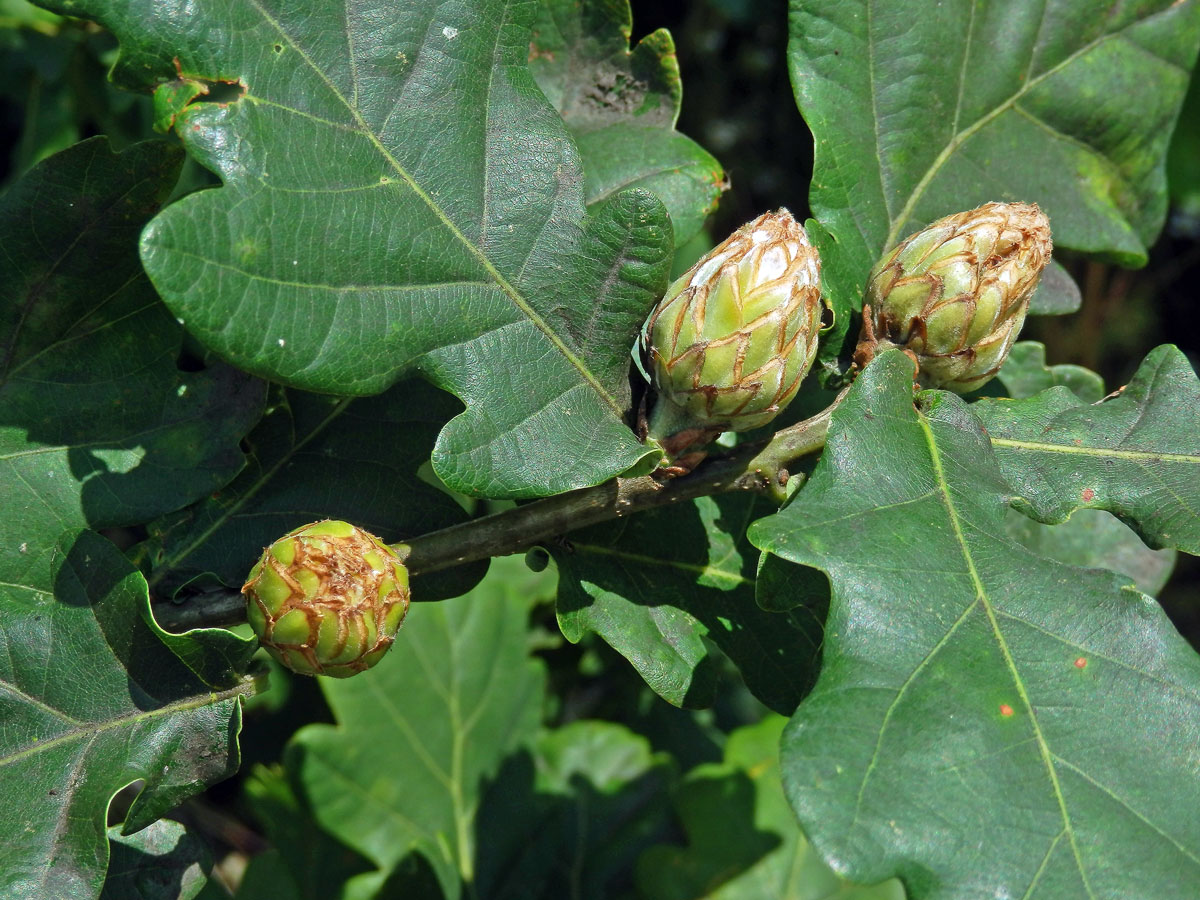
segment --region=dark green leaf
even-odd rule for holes
[[[1049,6],[1037,0],[944,3],[931,0],[791,0],[789,60],[797,103],[815,139],[815,165],[810,197],[813,212],[837,238],[834,252],[848,256],[844,264],[825,255],[827,271],[847,273],[833,293],[860,293],[868,270],[884,249],[937,218],[995,200],[1035,201],[1049,214],[1056,245],[1107,255],[1127,264],[1142,264],[1166,213],[1164,157],[1200,42],[1200,6],[1191,0],[1140,0],[1126,4],[1062,3]]]
[[[487,793],[477,821],[478,862],[474,896],[488,900],[528,900],[572,897],[581,900],[606,900],[619,895],[638,854],[667,829],[669,816],[665,804],[667,785],[672,768],[667,756],[652,753],[648,739],[615,723],[582,719],[541,735],[533,749],[510,756]]]
[[[1200,794],[1194,774],[1200,731],[1200,660],[1153,601],[1126,586],[1127,578],[1043,559],[1001,535],[1008,492],[982,430],[961,398],[928,391],[913,408],[911,361],[888,351],[865,370],[834,417],[825,453],[811,480],[788,507],[751,527],[750,538],[763,549],[827,572],[833,585],[821,677],[784,734],[782,766],[790,800],[811,840],[839,873],[864,882],[898,874],[914,898],[1005,896],[1036,898],[1147,896],[1184,899],[1200,892]]]
[[[682,91],[674,43],[665,28],[649,34],[630,52],[632,18],[628,0],[542,0],[529,49],[530,70],[543,92],[563,117],[580,150],[584,165],[586,198],[589,206],[627,187],[645,187],[661,197],[671,215],[677,246],[696,234],[726,185],[720,164],[697,144],[674,129],[680,106]]]
[[[779,742],[786,718],[770,715],[761,722],[730,733],[723,763],[702,765],[690,771],[676,793],[674,804],[689,837],[688,847],[661,845],[649,849],[638,861],[637,878],[640,894],[648,900],[744,900],[749,897],[776,900],[904,900],[903,888],[895,880],[873,887],[857,887],[839,879],[808,845],[783,794],[779,768]]]
[[[238,889],[237,900],[334,900],[342,895],[343,886],[354,876],[370,870],[369,862],[353,850],[336,840],[316,824],[311,813],[298,798],[282,767],[256,767],[245,781],[246,796],[255,818],[260,822],[273,849],[253,858]]]
[[[181,156],[165,144],[142,144],[114,156],[101,138],[62,152],[38,165],[0,200],[0,280],[10,288],[0,308],[0,505],[7,511],[0,528],[0,612],[3,646],[0,685],[6,727],[0,753],[0,785],[6,834],[26,834],[11,846],[0,868],[0,893],[16,897],[85,896],[99,891],[108,857],[105,816],[111,795],[136,779],[146,782],[124,823],[127,833],[147,825],[169,808],[237,768],[238,697],[253,690],[239,681],[254,645],[225,632],[161,633],[150,617],[146,584],[111,543],[82,527],[137,523],[185,504],[227,481],[244,463],[236,441],[259,414],[262,385],[222,365],[189,375],[176,367],[183,332],[154,296],[135,256],[138,231],[173,185]]]
[[[1029,302],[1028,313],[1034,315],[1061,315],[1076,312],[1082,304],[1082,296],[1078,286],[1068,272],[1059,264],[1052,260],[1043,272],[1037,287]]]
[[[1179,122],[1170,146],[1167,164],[1169,185],[1172,198],[1185,213],[1195,217],[1200,215],[1200,76],[1193,71],[1190,87],[1184,103]]]
[[[322,686],[339,724],[309,726],[296,734],[286,760],[319,824],[328,832],[368,856],[379,868],[379,881],[415,849],[427,858],[447,897],[458,898],[461,883],[473,881],[476,816],[484,783],[494,777],[505,757],[532,738],[541,720],[545,676],[541,665],[528,656],[526,626],[531,599],[539,594],[514,578],[522,562],[514,557],[493,563],[491,575],[474,591],[456,600],[413,606],[388,656],[373,669],[347,680],[322,679]]]
[[[758,554],[743,539],[748,523],[771,508],[766,502],[741,495],[708,498],[572,533],[567,546],[550,547],[559,568],[558,620],[565,636],[575,642],[592,630],[626,657],[658,695],[676,705],[695,707],[712,705],[717,669],[710,642],[731,658],[753,694],[774,709],[790,713],[811,682],[813,658],[797,649],[814,641],[804,617],[765,611],[756,605],[754,586]]]
[[[193,900],[205,886],[212,861],[207,847],[201,839],[190,833],[179,822],[163,819],[132,835],[122,835],[119,828],[109,828],[108,834],[111,845],[110,863],[100,900]]]
[[[460,523],[468,516],[449,495],[418,478],[418,469],[428,460],[440,427],[462,408],[453,398],[424,383],[409,381],[375,397],[352,400],[277,389],[262,421],[248,437],[247,469],[230,484],[194,506],[151,525],[154,541],[143,549],[155,570],[150,581],[161,594],[203,575],[239,589],[262,548],[297,526],[325,518],[343,518],[390,542]],[[454,596],[469,590],[486,571],[486,562],[415,580],[414,593],[423,600]]]
[[[145,582],[110,542],[90,532],[67,533],[44,553],[29,553],[25,572],[9,573],[0,593],[0,705],[0,832],[21,839],[6,841],[0,859],[0,896],[19,898],[93,896],[99,892],[108,858],[105,818],[111,796],[131,782],[145,781],[125,821],[125,834],[146,826],[184,799],[232,773],[238,765],[239,698],[254,691],[253,685],[240,679],[255,644],[225,631],[197,631],[184,636],[164,634],[152,621]]]
[[[1032,341],[1020,341],[1013,346],[998,375],[1010,398],[1024,399],[1049,388],[1061,385],[1069,390],[1084,403],[1096,403],[1105,397],[1104,383],[1099,375],[1081,366],[1062,364],[1046,366],[1045,345]]]
[[[823,296],[831,303],[833,324],[820,343],[818,353],[819,360],[832,362],[849,354],[858,338],[857,332],[851,334],[851,325],[859,322],[863,304],[862,296],[866,280],[867,269],[862,268],[862,260],[841,246],[842,240],[815,219],[805,221],[805,231],[820,254]]]
[[[176,367],[183,333],[144,278],[136,253],[137,233],[173,185],[182,155],[165,143],[145,143],[113,156],[102,137],[75,146],[39,164],[0,200],[0,281],[7,289],[0,307],[0,505],[7,513],[0,524],[0,565],[22,567],[16,556],[52,545],[63,529],[139,523],[189,503],[227,482],[244,464],[237,442],[261,412],[262,383],[221,364],[191,374]]]
[[[1026,400],[983,399],[973,407],[986,428],[1007,481],[1015,494],[1014,506],[1043,522],[1062,522],[1076,509],[1088,507],[1107,510],[1128,523],[1151,547],[1172,547],[1200,554],[1200,401],[1200,382],[1185,356],[1170,344],[1152,350],[1122,393],[1101,403],[1087,404],[1065,387],[1054,387]]]
[[[643,319],[665,286],[672,244],[668,214],[648,191],[624,190],[585,214],[581,161],[561,119],[537,89],[526,65],[534,3],[510,1],[456,7],[425,0],[382,12],[359,6],[226,0],[215,7],[165,5],[158,0],[64,0],[57,8],[96,17],[118,34],[124,49],[114,77],[142,88],[175,77],[239,84],[245,94],[226,103],[193,103],[177,116],[175,128],[188,151],[222,178],[223,188],[190,194],[157,217],[142,235],[143,263],[169,306],[205,344],[245,369],[293,386],[342,395],[376,394],[413,371],[462,398],[467,408],[443,430],[434,454],[434,469],[452,488],[473,495],[524,498],[598,483],[652,456],[623,421],[629,407],[628,350]]]

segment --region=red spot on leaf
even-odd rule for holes
[[[1014,712],[1013,708],[1007,704],[1000,704],[1000,712],[1002,716],[1007,717],[1011,717]]]
[[[1095,496],[1095,491],[1090,488],[1085,488],[1081,494],[1081,498],[1084,502],[1088,502],[1092,501]]]
[[[1074,662],[1075,667],[1082,669],[1086,667],[1089,661],[1084,657],[1078,657]]]

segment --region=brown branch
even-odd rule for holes
[[[673,478],[651,475],[634,478],[616,478],[595,486],[541,499],[393,545],[413,576],[430,573],[487,558],[521,552],[570,531],[639,512],[710,495],[739,491],[760,491],[782,502],[787,481],[786,466],[796,459],[823,448],[831,415],[846,393],[842,392],[828,408],[811,418],[776,433],[768,442],[741,446],[726,455],[708,457],[686,476]],[[183,603],[155,602],[154,613],[163,628],[173,631],[233,624],[244,621],[244,602],[239,592],[228,590],[195,595]]]

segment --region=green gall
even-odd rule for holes
[[[389,648],[410,604],[408,570],[390,547],[371,534],[345,522],[328,520],[297,528],[266,548],[242,589],[247,601],[247,619],[265,649],[285,667],[303,674],[347,677],[374,666]]]
[[[856,364],[862,368],[881,350],[897,347],[906,351],[918,364],[918,380],[922,385],[966,394],[982,386],[998,372],[1022,327],[1030,299],[1052,254],[1049,220],[1034,203],[989,203],[939,220],[899,243],[872,268],[865,293],[862,335],[854,356]]]
[[[802,227],[785,208],[746,223],[674,282],[647,318],[639,344],[656,395],[648,423],[648,435],[669,448],[673,435],[688,434],[678,449],[690,442],[694,433],[710,439],[723,431],[744,431],[766,424],[778,415],[795,396],[816,355],[822,315],[819,257]]]

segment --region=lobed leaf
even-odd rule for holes
[[[586,203],[590,206],[627,187],[645,187],[662,199],[671,215],[676,245],[681,246],[696,234],[727,185],[720,164],[700,146],[674,129],[680,110],[682,88],[672,35],[662,28],[644,37],[631,52],[629,45],[632,17],[628,0],[543,0],[538,7],[529,50],[530,70],[545,95],[561,114],[576,142],[583,160]]]
[[[419,470],[428,460],[439,430],[462,407],[447,395],[426,384],[414,381],[402,383],[373,398],[348,399],[277,388],[262,420],[246,439],[248,467],[232,482],[195,505],[149,525],[152,538],[140,551],[153,571],[149,580],[159,593],[173,594],[181,585],[202,579],[239,589],[263,548],[295,527],[324,518],[345,519],[391,542],[466,521],[467,515],[450,495],[421,479]],[[486,562],[414,580],[414,594],[423,601],[462,594],[476,584],[487,569]]]
[[[7,511],[0,525],[0,715],[6,725],[0,743],[0,828],[10,835],[0,860],[0,894],[13,897],[94,896],[100,891],[109,852],[105,815],[112,795],[135,780],[144,782],[122,829],[130,834],[237,767],[240,697],[255,689],[240,680],[254,645],[222,630],[168,636],[152,620],[146,585],[113,544],[86,528],[137,523],[191,502],[231,478],[244,463],[236,442],[260,412],[263,385],[223,365],[185,374],[177,366],[183,332],[158,301],[142,273],[135,253],[138,231],[173,186],[182,157],[165,144],[140,144],[114,156],[103,139],[95,138],[41,162],[0,199],[0,282],[7,286],[0,308],[0,505]]]
[[[0,199],[0,283],[6,286],[0,309],[0,506],[9,512],[0,523],[0,567],[23,567],[22,554],[36,554],[53,545],[63,530],[139,523],[190,503],[228,481],[244,465],[238,442],[261,412],[263,384],[222,364],[189,374],[177,366],[183,334],[143,276],[135,251],[138,231],[166,197],[176,179],[182,154],[165,144],[151,141],[112,155],[104,138],[96,138],[75,146],[40,163]]]
[[[136,833],[188,797],[233,773],[238,766],[239,698],[254,691],[253,684],[240,678],[256,645],[220,629],[173,636],[159,630],[151,615],[145,582],[111,543],[90,531],[68,532],[45,554],[31,559],[28,571],[9,574],[0,590],[0,720],[0,827],[8,837],[0,850],[0,897],[85,897],[99,894],[109,854],[105,820],[111,796],[137,780],[144,783],[124,823],[123,834]]]
[[[649,686],[672,705],[692,707],[710,706],[714,700],[718,667],[712,644],[734,661],[751,692],[773,709],[790,713],[811,684],[815,671],[815,648],[819,642],[819,626],[805,614],[768,612],[755,604],[755,582],[758,553],[744,541],[748,523],[771,508],[765,501],[743,495],[707,498],[572,533],[568,544],[550,547],[559,568],[558,621],[564,635],[575,643],[592,630],[630,661]]]
[[[983,399],[974,407],[988,433],[1001,468],[1014,493],[1015,507],[1043,522],[1061,522],[1079,508],[1103,508],[1128,523],[1151,547],[1171,547],[1200,554],[1200,417],[1200,382],[1183,353],[1169,344],[1151,351],[1127,386],[1116,396],[1090,405],[1063,387],[1054,387],[1026,400]]]
[[[1023,399],[1055,386],[1064,386],[1085,403],[1095,403],[1103,399],[1106,393],[1103,380],[1099,375],[1081,366],[1062,364],[1051,366],[1046,365],[1044,345],[1034,341],[1022,341],[1015,343],[997,376],[1010,398]]]
[[[1200,5],[1192,0],[1143,0],[1123,4],[1005,0],[948,4],[927,0],[791,0],[788,56],[796,101],[815,138],[815,161],[810,200],[813,211],[835,238],[821,247],[828,273],[845,275],[826,279],[837,303],[857,308],[868,270],[884,250],[936,218],[994,200],[1036,202],[1049,214],[1057,246],[1107,255],[1127,265],[1141,265],[1166,216],[1165,155],[1200,42]]]
[[[669,756],[652,751],[648,738],[616,723],[596,720],[578,720],[540,734],[531,749],[511,755],[486,794],[477,825],[478,864],[473,896],[488,900],[573,897],[582,900],[606,900],[620,894],[639,852],[669,829],[669,814],[664,801],[673,770]]]
[[[660,201],[644,190],[624,190],[585,213],[582,165],[565,125],[534,84],[527,67],[530,28],[537,6],[529,0],[505,0],[453,6],[427,0],[384,11],[360,4],[227,0],[201,7],[148,0],[60,0],[55,9],[96,18],[116,33],[124,48],[114,76],[126,86],[147,87],[176,78],[237,87],[229,102],[192,103],[177,114],[174,127],[190,154],[221,177],[222,188],[194,193],[165,210],[145,231],[141,247],[145,267],[167,304],[203,342],[239,367],[292,386],[341,395],[376,394],[413,372],[462,398],[468,408],[445,427],[435,448],[433,467],[447,484],[464,494],[527,498],[599,483],[653,456],[623,420],[629,407],[628,350],[646,313],[665,287],[672,246],[670,220]]]
[[[889,351],[865,370],[834,417],[826,450],[809,484],[779,513],[752,526],[749,538],[765,550],[825,571],[833,585],[822,674],[784,733],[782,763],[788,796],[807,834],[836,872],[862,882],[899,875],[912,897],[1014,896],[1042,898],[1150,895],[1181,900],[1200,891],[1200,828],[1194,772],[1200,717],[1200,660],[1153,602],[1112,573],[1069,566],[1034,555],[1002,533],[1008,491],[982,430],[961,398],[928,391],[912,406],[912,362]]]
[[[1153,596],[1158,594],[1170,578],[1176,559],[1176,552],[1172,550],[1152,550],[1144,544],[1133,530],[1105,511],[1096,509],[1077,510],[1066,522],[1055,525],[1041,524],[1010,508],[1005,517],[1005,528],[1007,535],[1037,555],[1077,566],[1108,569],[1126,577],[1141,592]]]
[[[648,849],[638,861],[637,879],[640,895],[649,900],[741,900],[745,898],[770,898],[774,900],[825,900],[835,897],[847,900],[904,900],[904,889],[894,880],[871,887],[854,886],[840,879],[820,860],[800,831],[781,787],[779,764],[779,740],[786,718],[770,715],[758,723],[740,728],[729,734],[723,762],[698,766],[687,773],[672,800],[689,839],[686,848],[663,844]]]
[[[294,736],[285,761],[320,825],[329,833],[368,856],[380,869],[372,878],[382,879],[413,852],[419,853],[431,867],[446,897],[455,897],[473,877],[476,817],[483,789],[509,754],[532,739],[540,723],[545,677],[542,665],[528,656],[526,625],[531,596],[512,576],[520,561],[512,558],[509,565],[493,564],[494,574],[468,595],[436,604],[417,604],[412,608],[389,655],[373,669],[347,680],[322,679],[321,685],[339,724],[306,726]]]

